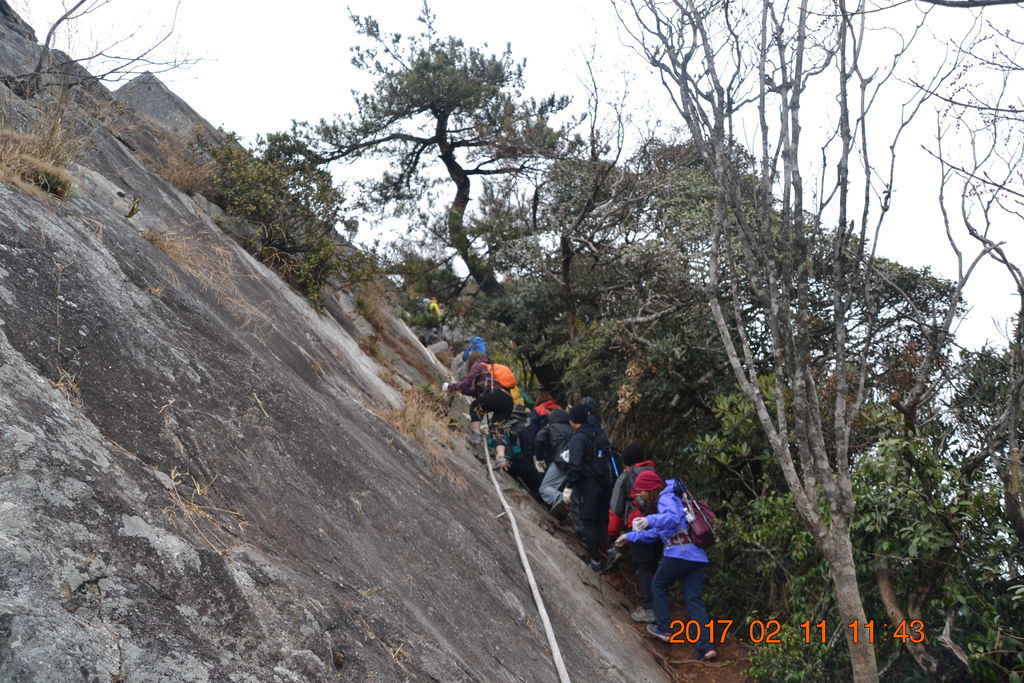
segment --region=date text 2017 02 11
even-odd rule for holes
[[[891,639],[920,643],[925,641],[924,623],[919,620],[904,620],[893,624],[891,631],[888,623],[881,624],[881,628],[877,628],[874,619],[862,623],[857,621],[848,624],[853,642],[857,643],[863,640],[869,643],[881,642]],[[710,643],[723,643],[734,625],[733,620],[714,620],[701,624],[694,620],[673,620],[670,625],[670,642],[680,644],[696,644],[701,637],[702,626]],[[775,644],[790,641],[800,642],[801,638],[782,635],[783,627],[779,620],[770,619],[765,621],[757,620],[750,621],[745,638],[741,635],[736,636],[738,640],[759,644]],[[813,624],[809,619],[798,626],[804,643],[826,643],[829,635],[828,624],[823,620]]]

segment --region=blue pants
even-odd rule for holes
[[[670,586],[681,579],[688,619],[696,621],[700,626],[697,647],[698,653],[702,655],[712,648],[709,638],[708,630],[705,626],[710,620],[702,599],[703,580],[707,563],[668,557],[664,557],[654,577],[652,584],[653,608],[658,629],[664,633],[670,633],[669,594]]]

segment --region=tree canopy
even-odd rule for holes
[[[384,33],[373,18],[351,16],[358,30],[371,44],[354,48],[353,64],[374,78],[373,91],[356,95],[357,111],[352,116],[321,122],[310,130],[324,161],[351,161],[370,156],[388,159],[391,169],[367,185],[368,203],[412,215],[443,179],[435,171],[442,169],[454,189],[439,236],[462,260],[473,278],[484,291],[494,295],[502,291],[486,249],[475,245],[465,217],[470,204],[473,179],[525,173],[555,152],[561,138],[550,119],[568,105],[568,99],[554,95],[538,100],[522,97],[524,63],[513,60],[510,46],[496,55],[465,44],[460,38],[439,36],[429,9],[425,4],[420,18],[422,33],[410,36]]]

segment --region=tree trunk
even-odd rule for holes
[[[466,265],[470,275],[477,283],[487,296],[504,296],[504,288],[497,280],[492,267],[474,251],[465,229],[464,218],[470,199],[471,179],[455,157],[454,151],[447,139],[447,117],[440,117],[437,123],[436,134],[440,156],[452,180],[456,185],[456,193],[447,213],[447,225],[450,242]]]
[[[906,649],[930,681],[937,683],[949,683],[953,681],[962,679],[963,671],[952,670],[944,664],[940,656],[935,653],[926,643],[914,643],[908,638],[903,641]],[[909,617],[901,608],[895,590],[892,585],[890,572],[886,567],[876,571],[876,581],[882,601],[887,613],[890,632],[897,625],[910,619],[919,619],[923,616],[919,610],[909,610]]]
[[[826,555],[830,563],[832,579],[841,620],[839,627],[843,629],[850,655],[853,679],[857,683],[874,683],[878,681],[878,671],[874,646],[862,632],[856,644],[853,640],[853,630],[846,625],[856,621],[863,625],[867,620],[858,584],[852,546],[847,528],[833,525],[826,542],[828,546]]]

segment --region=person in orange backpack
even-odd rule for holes
[[[441,386],[444,391],[457,391],[476,400],[493,391],[495,384],[489,370],[490,361],[484,353],[478,350],[474,350],[468,355],[467,362],[470,368],[465,377],[458,382],[450,383],[445,383]],[[483,413],[471,410],[470,437],[470,442],[476,445],[482,443],[483,438],[480,425]],[[497,406],[501,404],[499,412],[504,413],[504,398],[495,395],[488,403]],[[510,418],[512,407],[508,406],[508,415]]]

